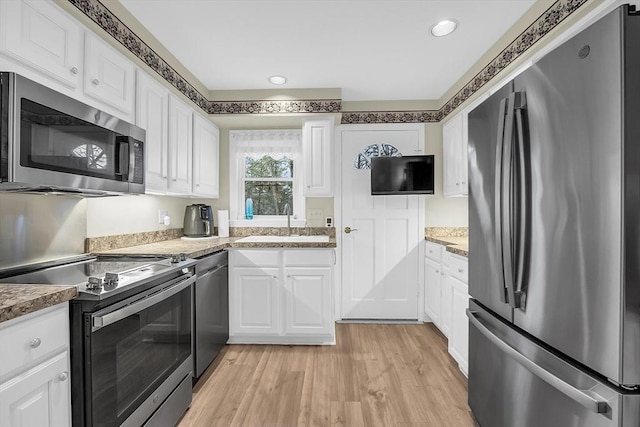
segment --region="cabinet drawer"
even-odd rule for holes
[[[2,345],[0,349],[0,378],[20,368],[28,366],[57,351],[68,348],[69,334],[68,306],[65,302],[44,313],[36,313],[24,316],[24,319],[19,318],[5,326],[0,325],[0,341]]]
[[[230,250],[230,266],[235,267],[279,267],[280,265],[279,257],[280,251],[276,249],[244,249],[242,250]]]
[[[318,250],[314,249],[301,249],[297,250],[284,250],[284,266],[333,266],[335,261],[333,249]]]
[[[435,261],[441,264],[442,258],[442,253],[443,247],[440,245],[432,242],[426,241],[425,244],[425,255],[426,257]]]
[[[454,277],[465,283],[468,283],[468,259],[452,254],[448,254],[447,260],[447,264],[450,274]]]

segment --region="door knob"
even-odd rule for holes
[[[349,234],[353,231],[359,231],[356,229],[352,229],[352,228],[347,226],[347,227],[344,228],[344,232],[347,234]]]

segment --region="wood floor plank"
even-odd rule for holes
[[[331,410],[331,427],[365,427],[361,403],[356,401],[332,401],[330,406]]]
[[[433,426],[470,427],[474,425],[467,403],[466,380],[447,351],[447,339],[432,325],[336,324],[336,346],[293,346],[233,345],[227,346],[194,388],[193,402],[178,427],[239,426],[243,427],[354,426],[393,426],[412,427]]]

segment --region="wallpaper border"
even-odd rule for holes
[[[154,71],[208,114],[242,114],[323,113],[342,113],[341,124],[422,123],[436,123],[442,120],[548,33],[565,19],[590,0],[558,0],[548,9],[438,110],[396,111],[342,111],[341,99],[321,100],[269,101],[262,100],[250,101],[210,101],[184,78],[105,6],[98,0],[67,0],[93,21]]]

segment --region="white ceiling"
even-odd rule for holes
[[[289,80],[285,88],[341,88],[344,101],[438,99],[534,4],[534,0],[119,0],[131,13],[210,90],[273,89],[267,78],[275,74],[286,75]],[[430,35],[429,26],[443,18],[453,18],[459,22],[458,28],[451,36],[436,38]]]

